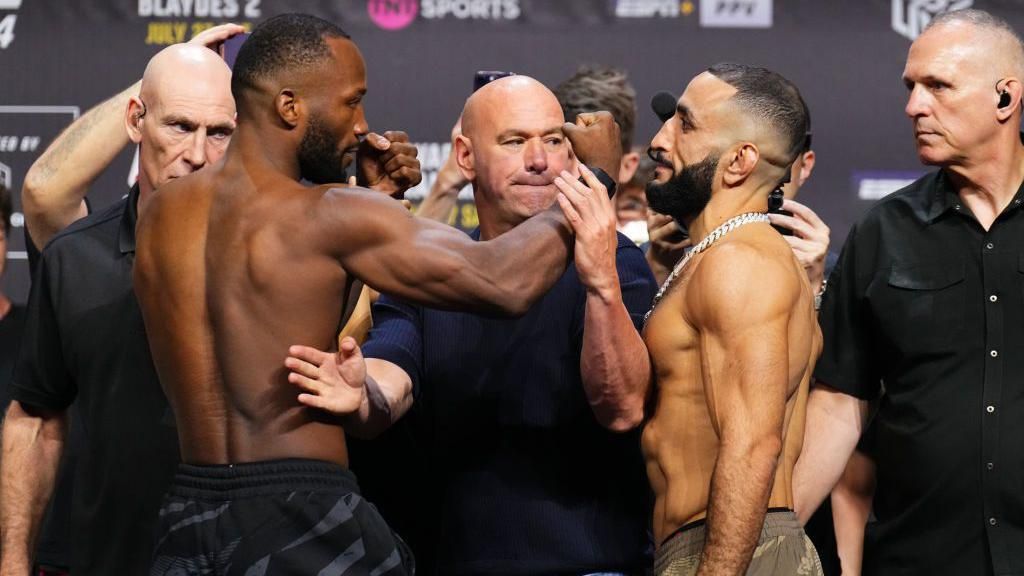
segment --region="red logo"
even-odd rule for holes
[[[367,9],[370,18],[381,28],[387,30],[398,30],[406,27],[414,21],[419,11],[419,0],[368,0]]]

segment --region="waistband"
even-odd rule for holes
[[[169,495],[194,498],[225,499],[317,490],[339,490],[359,494],[359,489],[356,477],[351,471],[337,464],[319,460],[301,459],[281,459],[247,463],[220,465],[200,465],[180,464],[168,491]]]
[[[787,508],[769,508],[766,515],[759,542],[785,534],[792,534],[796,531],[803,532],[803,527],[792,510]],[[697,542],[702,546],[705,538],[706,518],[682,526],[667,536],[662,542],[662,546],[675,539],[680,538],[688,542]]]

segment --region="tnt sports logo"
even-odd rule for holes
[[[700,0],[700,23],[701,27],[720,28],[771,28],[773,18],[773,0]]]
[[[387,30],[398,30],[406,27],[414,21],[419,11],[419,0],[369,0],[367,7],[370,18],[381,28]]]
[[[387,30],[399,30],[411,24],[418,16],[428,20],[443,19],[449,17],[460,20],[517,20],[521,14],[520,0],[369,0],[367,5],[368,13],[376,25]]]
[[[915,40],[934,17],[945,12],[968,8],[972,6],[974,0],[892,0],[892,26],[893,30],[911,40]]]

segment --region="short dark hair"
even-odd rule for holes
[[[761,67],[731,63],[719,63],[708,68],[708,72],[736,89],[737,93],[732,98],[744,112],[761,122],[778,137],[786,152],[785,164],[792,163],[803,148],[809,128],[809,113],[798,89],[794,84],[779,74]]]
[[[578,114],[603,110],[609,111],[620,127],[620,137],[623,153],[631,151],[636,112],[636,92],[624,71],[615,68],[582,66],[574,75],[557,86],[554,92],[561,106],[566,121],[573,122]]]
[[[13,210],[11,194],[9,190],[4,184],[0,183],[0,217],[2,217],[4,227],[5,235],[9,235],[12,226],[11,221]]]
[[[291,13],[276,16],[258,25],[241,47],[232,71],[231,90],[237,104],[243,92],[256,86],[259,80],[272,76],[284,70],[304,67],[318,63],[330,57],[330,50],[325,40],[329,38],[351,38],[348,34],[335,24],[315,16],[304,14]]]

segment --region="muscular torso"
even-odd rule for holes
[[[694,325],[694,307],[701,303],[688,288],[702,260],[714,254],[716,246],[707,251],[694,257],[649,318],[643,333],[651,358],[656,381],[655,404],[644,429],[642,441],[649,479],[656,498],[653,520],[656,542],[661,543],[677,529],[707,516],[712,476],[718,455],[721,429],[717,415],[716,392],[731,382],[716,382],[707,376],[714,362],[730,361],[727,349],[724,359],[710,358],[703,346],[700,328]],[[803,271],[785,242],[767,226],[759,231],[749,226],[722,238],[721,245],[742,235],[764,251],[764,256],[792,269],[793,275],[800,275],[799,294],[793,295],[788,327],[788,384],[786,392],[782,450],[775,473],[768,507],[792,509],[792,471],[802,445],[806,401],[811,373],[821,347],[821,338],[813,308],[813,296]],[[749,270],[749,282],[758,283],[758,270]],[[776,287],[762,286],[766,294]],[[757,241],[762,234],[765,241]]]
[[[140,235],[137,287],[158,374],[176,415],[183,460],[195,464],[222,464],[282,458],[310,458],[348,464],[344,435],[339,421],[297,403],[298,389],[288,382],[283,362],[290,344],[302,344],[332,350],[351,284],[347,275],[319,238],[309,232],[323,188],[304,188],[290,181],[256,182],[213,166],[188,178],[188,186],[169,186],[159,208],[146,221],[145,235]]]

